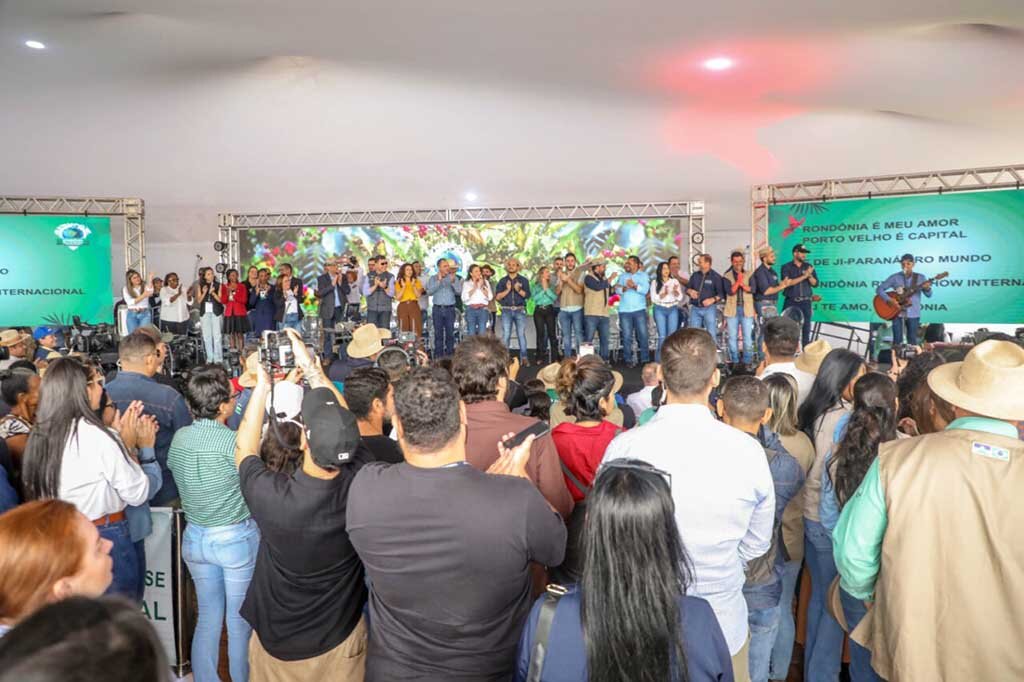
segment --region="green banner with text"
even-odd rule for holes
[[[46,324],[70,324],[73,316],[79,316],[85,323],[113,322],[110,219],[105,217],[14,215],[0,215],[0,231],[3,247],[0,251],[0,326],[30,326]]]
[[[878,284],[900,270],[900,257],[908,252],[916,258],[915,271],[930,278],[947,271],[949,277],[935,283],[932,298],[922,297],[922,322],[1024,323],[1024,189],[937,195],[774,205],[769,210],[769,242],[778,254],[777,269],[790,260],[793,247],[800,242],[811,251],[807,259],[814,265],[820,284],[814,291],[822,300],[814,304],[814,320],[825,322],[880,322],[871,305]]]

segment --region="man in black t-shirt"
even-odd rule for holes
[[[362,613],[367,597],[363,567],[346,533],[346,508],[350,485],[361,462],[358,455],[359,435],[355,415],[343,408],[344,400],[311,358],[295,331],[287,330],[296,351],[296,361],[310,385],[301,405],[303,462],[293,475],[271,472],[257,455],[270,380],[262,366],[256,368],[258,380],[238,431],[235,456],[239,469],[241,490],[261,535],[255,569],[240,615],[254,628],[249,646],[250,680],[363,680],[367,632]]]
[[[384,434],[384,422],[391,419],[393,408],[393,391],[387,373],[382,369],[375,367],[369,367],[356,370],[350,374],[344,385],[344,396],[349,408],[357,418],[362,446],[368,450],[368,459],[388,463],[398,463],[404,461],[402,450],[398,443]]]
[[[369,619],[371,632],[366,671],[366,682],[425,681],[506,681],[513,676],[518,638],[531,605],[530,561],[550,566],[562,563],[567,532],[561,519],[527,477],[525,469],[533,436],[512,451],[494,445],[501,455],[486,473],[473,468],[465,459],[465,409],[451,376],[437,368],[416,368],[394,386],[394,423],[407,462],[395,465],[371,463],[361,469],[351,486],[347,516],[348,534],[364,565],[370,582]]]

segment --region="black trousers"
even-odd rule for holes
[[[186,335],[188,332],[188,322],[174,322],[162,320],[160,323],[159,328],[163,331],[175,334],[176,335]]]
[[[557,329],[556,325],[557,314],[553,305],[535,307],[534,314],[537,342],[536,358],[539,362],[547,352],[546,346],[549,347],[550,352],[547,358],[550,363],[558,358]]]

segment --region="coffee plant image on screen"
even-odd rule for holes
[[[371,256],[384,255],[389,259],[389,268],[394,272],[401,263],[421,261],[428,276],[434,272],[438,258],[447,258],[464,276],[471,264],[490,264],[499,276],[503,274],[506,260],[515,257],[521,262],[523,273],[532,278],[541,266],[550,265],[555,257],[573,251],[581,262],[589,258],[602,257],[610,259],[609,272],[618,272],[627,255],[638,255],[648,273],[653,273],[657,263],[679,253],[681,240],[679,219],[651,219],[647,220],[622,220],[369,226],[363,227],[320,227],[244,230],[240,235],[240,263],[243,269],[252,266],[269,268],[275,277],[281,263],[290,263],[304,282],[312,285],[329,258],[345,255],[354,257],[365,271],[366,262]],[[304,302],[308,308],[316,305],[310,290]]]

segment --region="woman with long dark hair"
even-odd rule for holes
[[[204,267],[199,270],[199,278],[195,286],[192,297],[195,306],[200,312],[201,328],[207,362],[215,363],[223,362],[222,342],[223,328],[222,324],[224,309],[220,296],[221,286],[216,277],[212,267]]]
[[[811,598],[809,603],[805,655],[805,680],[837,680],[840,671],[843,632],[839,624],[825,609],[826,592],[837,572],[832,554],[832,542],[827,530],[821,525],[819,512],[822,474],[825,456],[832,448],[835,429],[841,418],[852,410],[854,383],[867,371],[862,357],[846,349],[833,349],[823,360],[811,389],[798,411],[800,429],[812,440],[815,450],[815,458],[807,477],[804,497],[805,556],[812,580]]]
[[[131,451],[137,439],[134,427],[123,423],[120,433],[105,426],[97,414],[103,392],[102,377],[91,373],[90,368],[75,358],[61,358],[51,363],[42,382],[35,426],[28,440],[23,463],[23,481],[27,500],[53,498],[73,503],[97,527],[101,536],[113,543],[113,581],[110,590],[134,598],[138,595],[140,574],[136,550],[132,542],[124,511],[128,505],[140,505],[149,499],[150,482]]]
[[[464,310],[464,317],[467,329],[467,336],[486,334],[488,320],[490,316],[488,308],[493,299],[493,295],[489,281],[484,277],[482,267],[473,263],[469,268],[467,277],[463,284],[461,294]]]
[[[853,496],[878,454],[879,446],[898,437],[897,422],[897,386],[887,375],[873,372],[864,375],[855,383],[853,411],[837,425],[835,436],[836,444],[831,454],[827,456],[823,473],[820,508],[821,522],[830,534],[837,524],[840,511]],[[882,679],[871,669],[871,651],[851,640],[850,645],[851,666],[850,671],[852,682],[878,682]],[[840,586],[840,598],[848,630],[853,631],[866,613],[866,609],[862,601],[848,594]]]
[[[595,682],[733,681],[732,661],[721,628],[708,602],[685,594],[693,580],[691,564],[675,521],[675,511],[668,475],[639,460],[616,460],[602,466],[589,497],[583,536],[584,562],[581,581],[558,600],[545,646],[546,654],[538,680],[545,682],[587,680]],[[537,623],[548,596],[542,596],[534,606],[520,641],[516,682],[527,681],[536,646]]]
[[[28,369],[0,370],[0,394],[5,402],[10,408],[10,412],[0,419],[0,440],[5,440],[13,465],[9,474],[14,474],[18,471],[35,418],[40,396],[40,377]]]
[[[424,292],[424,288],[420,279],[416,276],[414,266],[410,263],[404,263],[399,269],[395,284],[395,298],[398,302],[397,311],[400,331],[415,333],[417,340],[420,338],[423,326],[422,319],[422,311],[419,306],[419,298]]]
[[[152,311],[150,305],[150,297],[153,293],[152,287],[145,284],[139,272],[130,268],[126,273],[126,283],[122,293],[123,299],[126,306],[126,325],[127,333],[131,334],[137,327],[152,323]]]
[[[653,304],[653,312],[657,330],[658,338],[654,361],[660,362],[661,354],[661,348],[666,338],[677,330],[679,326],[679,304],[683,299],[683,290],[679,280],[672,276],[669,265],[667,261],[658,263],[654,285],[650,291],[650,297]]]
[[[223,332],[228,335],[230,348],[240,352],[244,345],[244,336],[250,329],[247,313],[248,293],[246,285],[239,281],[239,272],[233,268],[226,272],[227,282],[221,287],[220,296],[221,302],[224,307]]]

